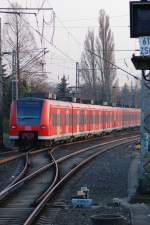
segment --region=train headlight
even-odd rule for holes
[[[45,129],[48,128],[44,125],[41,125],[40,127],[41,129]]]
[[[12,129],[16,129],[16,125],[12,125],[11,127]]]

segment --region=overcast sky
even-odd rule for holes
[[[52,46],[45,41],[45,45],[50,51],[46,58],[47,66],[47,71],[50,72],[49,76],[49,80],[54,81],[58,81],[64,74],[68,78],[71,85],[74,85],[75,81],[75,62],[80,60],[82,50],[86,32],[90,28],[94,30],[97,35],[98,23],[98,15],[100,9],[105,9],[106,13],[110,16],[110,20],[111,28],[114,34],[115,46],[115,50],[130,50],[126,52],[122,51],[115,51],[116,64],[122,67],[132,73],[137,74],[130,60],[134,51],[134,50],[138,48],[138,41],[135,39],[130,39],[129,26],[129,0],[44,0],[18,0],[17,2],[21,5],[25,7],[37,7],[41,6],[42,2],[45,2],[44,7],[53,7],[56,14],[56,17],[54,41],[53,43],[55,47]],[[117,73],[120,81],[120,85],[124,82],[129,82],[128,77],[122,72],[118,70]],[[52,34],[52,29],[49,25],[45,25],[45,31],[44,35],[49,41]],[[0,7],[8,6],[8,0],[0,0]],[[45,20],[49,23],[50,17],[50,12],[46,15],[45,13]],[[30,20],[36,26],[35,18],[33,16],[29,16]],[[43,13],[41,13],[38,19],[40,24],[41,17]]]

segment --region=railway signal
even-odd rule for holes
[[[136,69],[142,71],[141,92],[141,166],[140,170],[142,176],[144,171],[143,163],[143,159],[145,154],[148,150],[149,137],[150,131],[150,103],[149,99],[150,91],[149,82],[150,80],[149,75],[145,75],[145,70],[150,70],[150,25],[149,27],[150,21],[150,3],[146,0],[142,1],[131,1],[130,4],[130,37],[133,38],[139,38],[140,50],[140,56],[137,56],[133,55],[132,59],[131,59]]]

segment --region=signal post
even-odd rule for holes
[[[144,156],[148,150],[148,145],[150,141],[150,73],[147,74],[147,76],[145,71],[150,70],[150,2],[149,2],[145,0],[143,1],[131,1],[130,4],[130,37],[133,38],[139,38],[140,52],[140,56],[137,56],[133,55],[132,59],[131,59],[134,65],[137,70],[141,70],[142,77],[141,82],[141,157],[140,170],[141,176],[142,176],[144,172],[144,168],[143,161]]]

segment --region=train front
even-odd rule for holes
[[[47,106],[47,104],[45,104],[45,100],[36,98],[23,98],[13,102],[11,106],[10,116],[9,135],[9,136],[11,140],[15,140],[15,142],[24,143],[36,141],[42,136],[43,137],[47,137],[49,131],[48,130],[48,110],[46,110]]]

